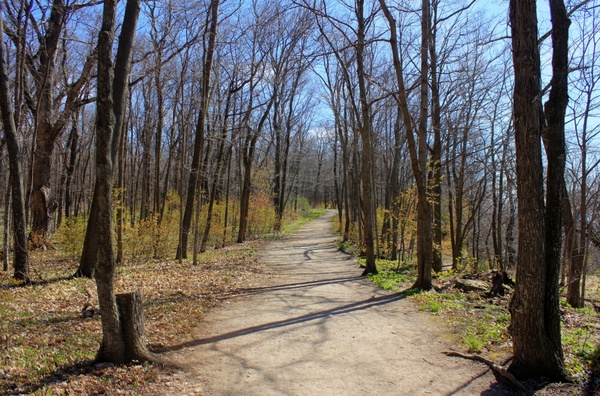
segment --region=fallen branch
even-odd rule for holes
[[[527,388],[518,380],[514,376],[501,366],[497,365],[491,361],[482,357],[478,355],[468,355],[453,351],[445,351],[444,354],[448,356],[459,357],[466,359],[477,361],[485,364],[492,370],[497,374],[509,381],[509,382],[520,390],[529,394],[533,393]]]

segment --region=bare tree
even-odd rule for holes
[[[252,1],[252,28],[249,39],[249,81],[246,94],[248,99],[240,122],[238,165],[240,170],[239,181],[239,222],[237,238],[237,243],[242,243],[246,241],[249,226],[250,206],[250,201],[253,183],[252,174],[258,147],[258,142],[269,118],[276,94],[266,82],[265,78],[266,70],[266,65],[265,61],[272,45],[266,39],[267,27],[276,13],[271,10],[264,4]]]
[[[52,224],[57,205],[51,189],[52,163],[54,148],[57,140],[71,120],[75,109],[88,102],[87,98],[80,98],[83,87],[89,82],[96,59],[95,48],[88,54],[78,76],[70,76],[61,86],[58,73],[61,51],[66,53],[67,49],[62,45],[67,22],[78,9],[94,5],[94,2],[68,4],[61,0],[53,0],[48,10],[41,9],[41,15],[47,16],[44,21],[35,21],[35,14],[30,7],[26,13],[17,13],[26,16],[27,21],[22,21],[11,12],[9,19],[12,23],[6,30],[9,37],[21,51],[25,68],[31,75],[35,90],[34,94],[25,88],[26,102],[35,119],[34,140],[34,148],[32,156],[31,177],[32,232],[43,238],[50,238],[52,231]],[[33,25],[32,30],[36,35],[39,45],[20,47],[26,30],[22,25],[28,26],[31,21]]]
[[[342,79],[345,86],[344,91],[348,94],[350,109],[348,116],[357,132],[354,136],[356,140],[355,148],[361,147],[359,152],[355,152],[353,167],[356,171],[353,182],[354,202],[360,209],[361,226],[359,230],[360,239],[364,249],[366,263],[363,275],[374,274],[378,272],[375,260],[375,232],[376,224],[375,207],[376,203],[373,184],[374,158],[372,120],[372,98],[370,98],[368,77],[369,45],[368,34],[373,25],[374,9],[367,9],[365,1],[356,1],[353,5],[348,7],[352,20],[356,21],[356,26],[343,22],[336,15],[328,13],[326,3],[321,1],[319,9],[305,4],[304,6],[312,10],[315,14],[321,35],[334,55],[340,67]],[[324,21],[329,21],[330,26],[336,32],[331,38],[329,33],[325,31]],[[338,48],[338,43],[334,42],[335,36],[340,36],[342,48]],[[357,141],[360,136],[360,146]],[[344,117],[344,123],[348,118]]]
[[[430,9],[429,0],[422,0],[421,31],[421,47],[420,78],[419,83],[420,91],[419,99],[420,107],[418,123],[414,122],[408,106],[407,91],[405,86],[403,66],[398,47],[397,30],[396,20],[384,0],[379,0],[383,13],[389,24],[390,34],[389,42],[391,47],[398,91],[395,97],[398,103],[399,109],[403,117],[412,168],[417,188],[417,254],[418,272],[417,279],[413,287],[417,289],[429,290],[432,286],[432,278],[431,274],[433,258],[432,220],[432,209],[428,198],[429,194],[427,183],[427,164],[428,158],[427,135],[428,101],[428,64],[430,21]]]
[[[593,141],[600,133],[600,128],[591,121],[591,116],[599,106],[597,90],[599,79],[597,58],[600,51],[598,35],[598,19],[600,15],[597,8],[593,7],[589,10],[584,9],[580,16],[575,19],[575,23],[578,28],[575,39],[573,56],[578,70],[573,72],[571,78],[571,100],[570,111],[573,116],[573,124],[578,154],[578,160],[574,165],[580,169],[572,171],[573,185],[573,195],[570,200],[565,191],[564,225],[565,229],[565,250],[570,263],[567,288],[567,301],[574,307],[583,307],[585,287],[583,280],[585,275],[591,228],[590,202],[592,194],[589,187],[594,184],[589,182],[591,173],[600,165],[600,160],[592,156],[590,151]],[[578,200],[575,194],[577,190],[579,194]]]
[[[187,191],[185,209],[181,223],[177,258],[187,258],[187,245],[196,195],[197,188],[202,170],[201,161],[204,156],[206,126],[210,89],[212,69],[217,39],[219,0],[211,0],[207,17],[210,22],[206,23],[205,40],[205,51],[203,61],[200,107],[196,128],[194,144],[193,157]]]

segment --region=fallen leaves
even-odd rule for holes
[[[99,315],[85,316],[80,313],[85,305],[96,307],[98,303],[94,281],[89,279],[69,279],[77,264],[57,251],[37,251],[32,259],[35,268],[33,280],[41,283],[28,286],[19,286],[6,274],[0,274],[0,314],[3,319],[0,324],[0,393],[68,394],[121,394],[126,395],[153,394],[178,373],[170,369],[151,365],[136,365],[120,366],[92,364],[101,339],[101,323]],[[194,340],[194,332],[208,309],[218,304],[224,299],[239,295],[240,290],[260,284],[267,273],[266,267],[253,258],[252,254],[260,242],[253,242],[212,251],[200,255],[200,265],[194,266],[189,262],[151,260],[130,262],[118,268],[116,293],[140,291],[144,294],[144,310],[147,344],[157,352]]]

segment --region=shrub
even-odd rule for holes
[[[73,258],[81,257],[81,254],[85,237],[87,225],[87,218],[80,216],[68,218],[55,233],[55,239],[60,245],[62,251],[63,251]]]

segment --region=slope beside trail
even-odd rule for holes
[[[331,220],[335,212],[329,211],[326,215],[306,225],[293,235],[269,245],[257,253],[258,258],[268,264],[273,273],[265,286],[245,291],[242,297],[234,298],[208,314],[206,320],[197,331],[192,347],[169,354],[170,358],[186,366],[196,385],[190,392],[208,396],[229,395],[514,395],[513,390],[497,382],[485,365],[441,354],[453,348],[446,333],[427,315],[417,311],[412,303],[399,295],[382,291],[360,276],[361,270],[354,259],[336,249],[336,238],[331,229]]]

